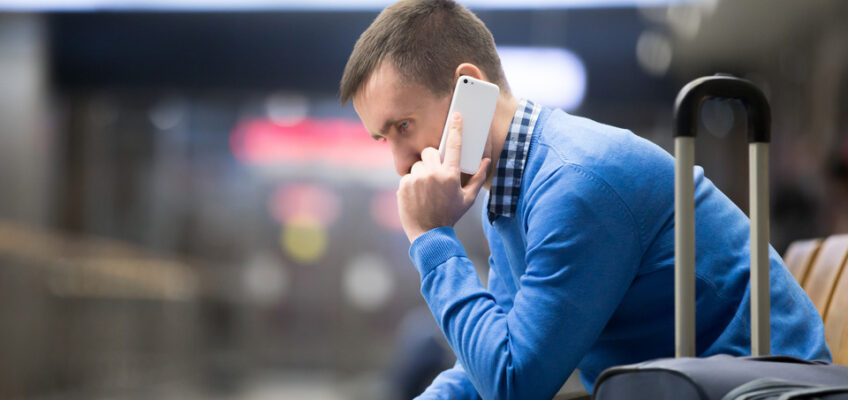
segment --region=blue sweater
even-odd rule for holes
[[[482,220],[491,251],[488,290],[481,285],[470,261],[451,227],[436,228],[414,240],[409,253],[420,274],[422,294],[457,357],[457,365],[439,375],[419,399],[515,399],[551,399],[574,369],[579,367],[584,385],[590,392],[595,379],[607,367],[673,355],[673,266],[674,262],[673,159],[665,150],[629,132],[557,111],[543,110],[534,129],[515,217],[500,217],[490,224],[484,213]],[[718,354],[750,355],[749,296],[749,219],[705,177],[700,166],[694,170],[696,212],[696,349],[699,356]],[[832,360],[825,342],[822,321],[808,297],[787,270],[778,254],[770,247],[772,353],[818,360]]]

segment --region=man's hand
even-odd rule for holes
[[[473,203],[487,177],[487,172],[491,159],[484,158],[478,170],[463,188],[461,181],[460,159],[462,142],[462,120],[458,112],[451,117],[446,145],[444,162],[442,161],[438,150],[432,147],[425,148],[421,154],[421,160],[412,165],[410,173],[401,178],[397,195],[400,219],[404,230],[411,242],[421,235],[434,228],[454,225]]]

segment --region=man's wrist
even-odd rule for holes
[[[423,227],[411,228],[404,230],[411,244],[422,235],[435,229],[442,228],[452,228],[452,226],[445,225],[443,226],[438,226],[429,228]]]
[[[427,232],[429,230],[419,229],[410,229],[409,231],[405,231],[406,234],[411,245],[417,238],[418,238]]]
[[[464,249],[456,236],[454,229],[448,226],[431,229],[414,239],[410,246],[409,255],[422,278],[433,269],[453,257],[467,257]]]

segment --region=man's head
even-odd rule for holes
[[[358,40],[345,68],[340,87],[340,96],[343,104],[351,100],[365,127],[376,139],[387,140],[391,146],[397,172],[402,175],[407,173],[425,147],[438,147],[456,79],[461,75],[468,75],[500,85],[502,94],[509,93],[492,35],[481,21],[465,8],[449,0],[402,0],[384,10]]]

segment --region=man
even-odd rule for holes
[[[411,244],[410,255],[421,276],[421,292],[456,355],[457,364],[437,377],[420,399],[510,398],[551,399],[576,366],[587,390],[606,367],[673,355],[673,159],[664,150],[631,133],[512,97],[489,31],[470,11],[448,0],[402,1],[385,9],[357,41],[344,72],[340,88],[342,104],[351,100],[364,125],[375,139],[388,141],[400,179],[398,194],[399,216]],[[721,353],[740,355],[749,353],[748,218],[696,168],[695,175],[697,266],[697,352],[700,357]],[[809,359],[830,360],[821,320],[808,298],[771,248],[772,352]],[[463,186],[458,164],[461,141],[461,116],[452,116],[444,161],[437,150],[455,82],[463,74],[497,84],[501,90],[480,169]],[[451,226],[468,210],[481,187],[490,189],[482,224],[491,249],[488,289],[482,286]]]

